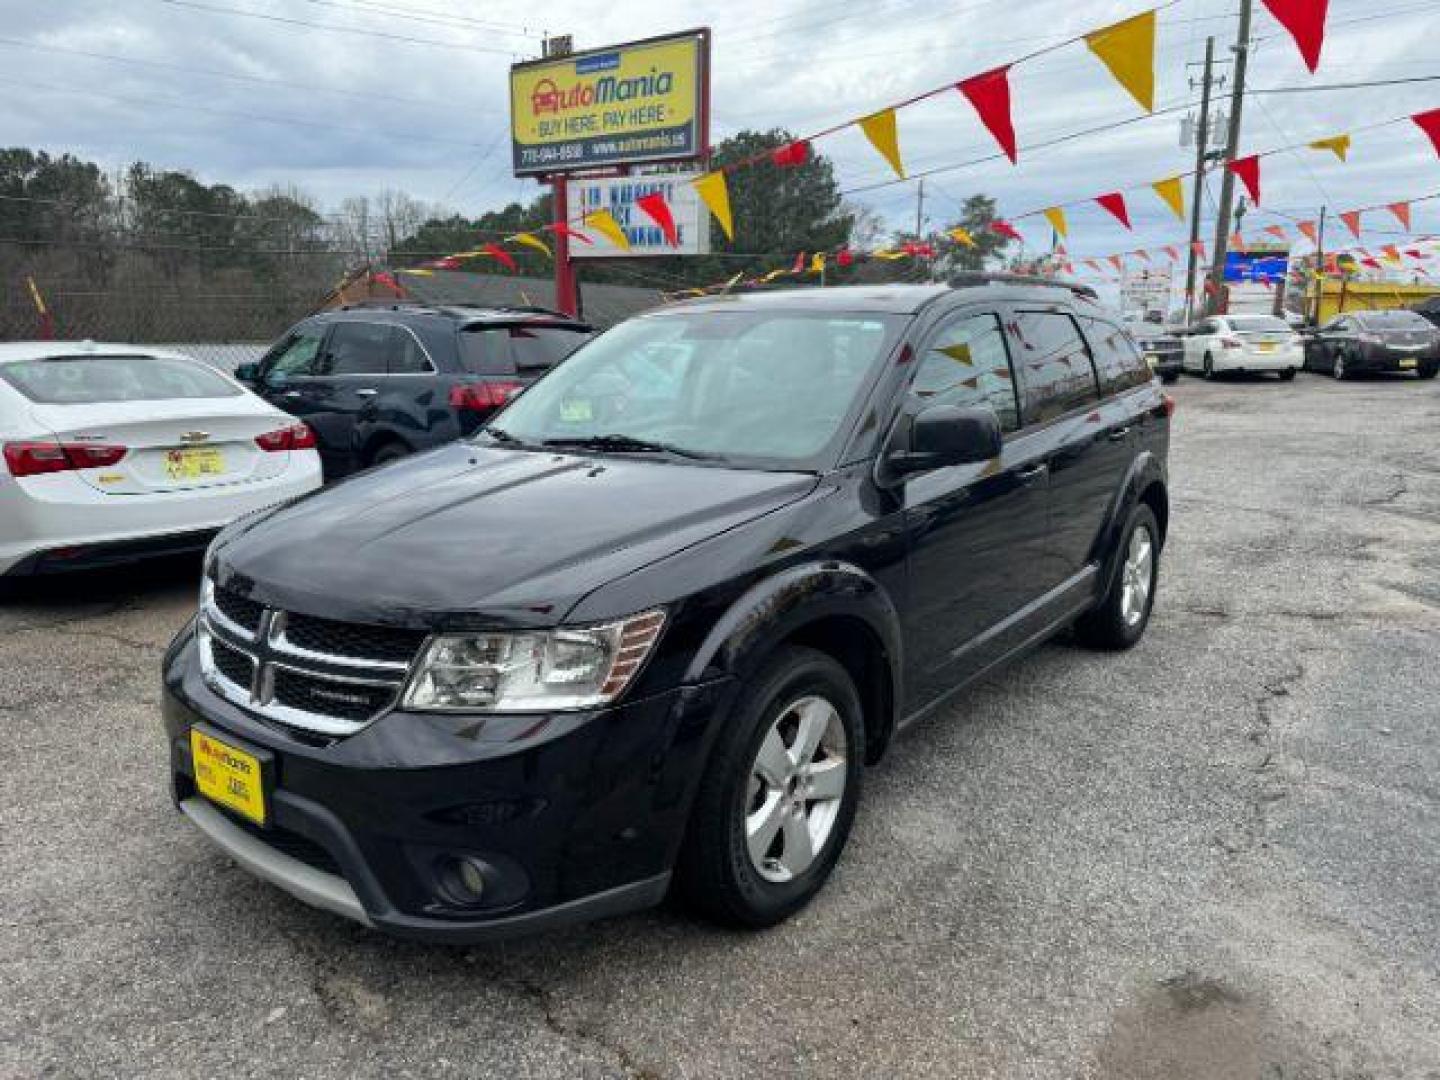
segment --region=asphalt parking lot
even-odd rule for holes
[[[501,946],[458,950],[393,942],[297,903],[233,867],[170,808],[156,709],[160,652],[194,607],[195,562],[28,587],[0,602],[0,723],[5,741],[0,842],[0,1076],[609,1077],[833,1076],[1279,1078],[1440,1077],[1440,382],[1370,380],[1348,384],[1303,374],[1294,382],[1181,382],[1172,456],[1173,523],[1154,623],[1138,649],[1115,657],[1053,643],[910,731],[870,776],[851,848],[819,901],[791,923],[761,935],[717,931],[669,909]]]

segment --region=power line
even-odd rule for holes
[[[545,36],[520,24],[478,19],[469,16],[449,14],[429,9],[414,9],[398,10],[389,6],[358,0],[303,0],[314,5],[356,11],[401,20],[447,27],[471,27],[514,36],[539,39]]]

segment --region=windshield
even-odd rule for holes
[[[98,356],[58,357],[21,361],[0,365],[0,377],[33,402],[51,404],[92,404],[96,403],[232,397],[244,393],[240,388],[200,363],[174,358],[138,355],[106,355]]]
[[[1387,311],[1368,312],[1356,317],[1365,328],[1381,330],[1415,330],[1430,329],[1433,325],[1422,316],[1412,311],[1393,310]]]
[[[1265,316],[1250,316],[1248,317],[1230,317],[1229,322],[1234,331],[1242,333],[1257,332],[1278,332],[1287,333],[1291,332],[1291,326],[1280,318]]]
[[[677,452],[758,467],[820,468],[828,465],[853,410],[906,320],[893,315],[808,314],[790,311],[678,313],[632,320],[593,340],[504,410],[493,425],[507,436],[531,444],[592,439],[604,436],[662,444]]]

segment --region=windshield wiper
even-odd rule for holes
[[[643,439],[629,435],[612,433],[547,439],[540,444],[548,448],[575,447],[617,452],[659,452],[696,460],[715,459],[716,455],[688,449],[667,443]]]
[[[529,444],[509,432],[497,427],[486,425],[479,428],[480,432],[489,436],[502,444],[514,446],[525,446]]]

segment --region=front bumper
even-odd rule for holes
[[[187,630],[167,655],[162,709],[170,749],[174,800],[187,818],[246,869],[306,902],[397,936],[462,943],[498,939],[653,905],[665,895],[694,790],[730,685],[723,681],[677,690],[596,712],[519,717],[440,716],[391,712],[351,737],[329,743],[279,729],[214,695],[201,679],[193,637]],[[268,756],[268,823],[263,828],[231,815],[197,794],[188,731],[199,723],[220,738]],[[455,856],[478,860],[487,870],[486,901],[457,905],[438,867]]]

